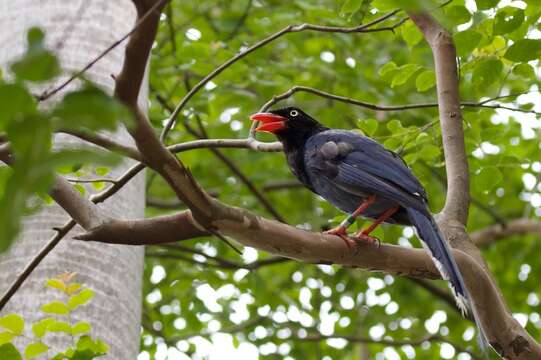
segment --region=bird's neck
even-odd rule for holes
[[[328,128],[322,126],[313,129],[304,133],[297,133],[292,136],[279,137],[279,139],[283,145],[288,164],[292,173],[306,186],[313,191],[313,188],[305,169],[304,162],[305,145],[310,137],[320,132],[327,130]]]
[[[313,127],[309,129],[303,130],[296,130],[294,133],[278,134],[278,139],[282,142],[284,149],[286,153],[295,151],[296,150],[301,150],[301,152],[309,138],[316,134],[329,129],[329,128],[323,126],[318,124],[318,126]]]

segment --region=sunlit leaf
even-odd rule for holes
[[[14,334],[16,335],[20,335],[23,333],[25,324],[24,320],[20,315],[16,314],[9,314],[0,318],[0,328],[2,328],[8,330]]]
[[[42,311],[46,313],[61,315],[65,315],[68,314],[70,310],[66,304],[62,302],[58,301],[52,301],[52,302],[45,304],[41,307]]]
[[[23,57],[12,64],[11,69],[19,79],[39,82],[51,79],[60,73],[60,68],[58,60],[52,52],[46,49],[43,43],[44,41],[44,33],[38,28],[32,28],[28,31],[27,38],[28,48]]]
[[[40,355],[49,350],[48,346],[41,342],[34,342],[26,346],[25,351],[25,358],[27,359],[31,359]]]

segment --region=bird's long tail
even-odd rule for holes
[[[407,209],[410,220],[416,229],[420,238],[426,245],[431,255],[436,266],[444,279],[448,280],[455,297],[457,304],[464,316],[470,308],[479,331],[479,340],[481,348],[485,351],[488,347],[488,343],[486,335],[481,326],[478,314],[471,302],[471,298],[465,285],[463,278],[450,249],[447,243],[444,239],[433,217],[420,212],[414,209]]]

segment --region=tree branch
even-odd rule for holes
[[[472,242],[465,230],[470,200],[469,193],[469,177],[467,157],[464,142],[464,136],[460,106],[456,53],[452,37],[430,14],[422,12],[420,13],[409,13],[410,17],[421,31],[431,48],[434,57],[441,129],[447,174],[448,190],[445,206],[438,218],[438,223],[447,240],[455,247],[465,251],[470,259],[476,266],[466,266],[454,253],[463,276],[476,312],[479,317],[480,324],[492,346],[502,357],[513,359],[532,359],[541,358],[541,347],[522,327],[512,316],[507,307],[500,291],[490,273],[479,251]]]
[[[50,191],[49,194],[74,220],[86,230],[87,230],[97,227],[105,222],[106,218],[93,202],[89,201],[76,190],[73,185],[60,176],[56,175],[53,187]]]
[[[259,48],[263,47],[284,35],[288,33],[300,32],[308,30],[310,31],[348,33],[358,33],[380,31],[394,31],[394,29],[402,24],[405,20],[402,20],[396,24],[389,27],[374,29],[369,29],[373,26],[382,22],[395,15],[400,10],[395,10],[366,24],[353,27],[333,27],[309,24],[296,25],[290,25],[274,33],[241,52],[236,55],[215,69],[194,86],[183,98],[174,110],[165,126],[160,139],[164,140],[175,123],[176,119],[187,102],[201,89],[211,80],[217,76],[226,69],[235,63]]]
[[[128,145],[122,144],[111,139],[110,137],[101,135],[102,134],[72,130],[65,129],[57,132],[65,133],[76,137],[82,140],[98,146],[107,150],[121,154],[135,160],[139,161],[143,161],[142,157],[138,150],[133,147]]]
[[[337,264],[374,271],[382,271],[399,275],[432,279],[439,278],[439,273],[426,251],[385,244],[378,248],[370,245],[360,244],[358,253],[353,253],[336,237],[297,229],[288,225],[258,217],[245,210],[222,206],[226,208],[220,208],[212,222],[212,226],[221,233],[237,240],[241,243],[279,256],[312,263]],[[467,284],[476,284],[469,289],[482,322],[485,326],[489,338],[494,347],[512,358],[531,359],[541,356],[541,348],[512,317],[491,278],[473,258],[458,250],[453,250],[454,256],[460,268]],[[111,224],[104,224],[101,230],[96,229],[84,235],[86,240],[96,240],[92,234],[99,233],[104,234]],[[137,243],[152,243],[154,238],[159,237],[163,234],[153,232],[151,238],[139,239]],[[121,227],[127,230],[126,235],[116,234],[127,239],[134,234],[125,227]],[[518,355],[513,357],[509,351],[516,351]],[[151,218],[144,222],[152,222]]]
[[[433,17],[425,13],[409,13],[410,17],[421,31],[432,50],[434,58],[439,108],[439,112],[448,182],[447,186],[448,192],[445,205],[442,213],[450,219],[465,225],[468,217],[469,200],[469,174],[467,158],[465,148],[459,92],[456,56],[456,51],[452,37]]]
[[[541,234],[541,221],[533,219],[523,218],[525,219],[517,219],[506,222],[504,227],[500,224],[496,224],[474,232],[470,235],[473,242],[478,246],[486,247],[496,242],[497,241],[513,235],[534,234]]]

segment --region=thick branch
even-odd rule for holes
[[[174,215],[165,216],[142,220],[112,220],[105,225],[84,234],[76,236],[75,239],[96,241],[100,242],[116,244],[141,245],[153,245],[167,243],[204,236],[210,234],[195,222],[188,210]]]
[[[469,174],[460,106],[459,88],[456,58],[456,51],[451,34],[438,23],[433,17],[426,13],[413,13],[409,16],[422,32],[432,50],[434,58],[437,88],[440,120],[448,183],[446,202],[442,213],[451,220],[457,221],[465,226],[468,216],[469,200]]]
[[[513,235],[534,234],[541,234],[541,221],[532,219],[515,219],[505,223],[505,227],[499,224],[492,225],[488,227],[472,233],[471,236],[472,241],[478,246],[488,246],[499,240]]]
[[[339,264],[374,271],[383,271],[400,275],[432,279],[439,278],[439,273],[425,250],[407,248],[391,245],[384,245],[377,247],[361,244],[357,254],[350,251],[341,240],[333,236],[305,231],[277,222],[258,217],[247,211],[222,205],[212,223],[213,227],[222,234],[236,239],[241,243],[280,256],[312,263]],[[499,294],[499,290],[491,280],[489,276],[473,258],[458,250],[453,250],[454,256],[461,270],[484,327],[493,346],[513,359],[538,359],[541,355],[541,348],[513,318]],[[163,234],[152,232],[147,240],[138,238],[138,243],[154,243],[156,238],[160,238]],[[117,229],[121,228],[126,231],[125,235],[116,233],[119,237],[128,239],[134,233],[127,227],[120,227],[112,223]],[[93,234],[103,232],[98,228],[86,234],[85,239],[94,241]],[[195,227],[185,217],[183,221],[185,226]],[[153,219],[144,220],[150,229]],[[101,228],[105,231],[110,224],[106,224]],[[130,222],[134,230],[137,222]]]
[[[468,237],[465,228],[467,222],[470,199],[469,194],[469,174],[464,142],[464,136],[460,106],[456,53],[451,35],[428,13],[410,13],[410,17],[422,32],[433,52],[435,65],[438,94],[439,112],[447,174],[448,190],[445,206],[438,218],[438,224],[451,245],[466,252],[475,266],[464,264],[459,257],[455,257],[462,273],[475,310],[479,316],[480,324],[493,348],[505,358],[516,359],[534,359],[541,358],[541,347],[522,327],[512,316],[507,307],[500,291],[490,273],[479,251]]]
[[[86,230],[99,226],[105,221],[105,218],[95,204],[84,197],[76,190],[72,184],[63,178],[57,175],[53,187],[49,193],[52,198],[80,225]]]

